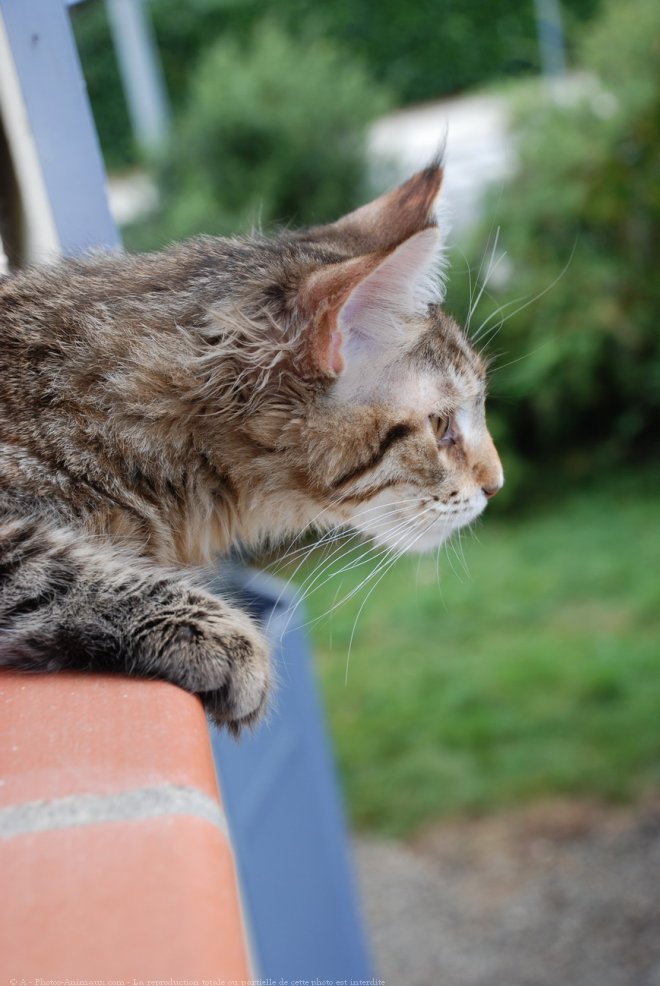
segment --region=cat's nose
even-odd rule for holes
[[[501,489],[504,483],[504,477],[502,467],[496,450],[491,437],[486,430],[476,450],[473,474],[475,480],[488,500],[492,499]]]
[[[482,491],[488,499],[492,499],[501,489],[503,485],[503,481],[496,484],[487,486],[482,486]]]

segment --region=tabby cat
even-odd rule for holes
[[[268,700],[270,675],[266,644],[258,628],[241,610],[199,588],[187,572],[239,544],[255,546],[307,528],[352,527],[381,545],[431,549],[478,516],[503,483],[502,469],[484,420],[485,368],[460,328],[439,308],[441,243],[434,212],[443,173],[436,163],[391,192],[330,225],[267,237],[198,238],[149,255],[100,255],[27,270],[0,280],[0,663],[32,671],[67,669],[116,672],[166,679],[201,696],[211,718],[235,731],[258,718]]]

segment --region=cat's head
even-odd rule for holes
[[[454,531],[474,520],[503,485],[503,471],[485,419],[486,373],[484,364],[457,323],[440,308],[442,247],[435,209],[442,179],[441,166],[433,165],[396,189],[333,224],[280,237],[278,262],[267,288],[260,287],[261,304],[265,293],[272,338],[284,328],[288,348],[278,350],[260,400],[245,421],[272,487],[291,495],[290,509],[305,522],[315,515],[320,525],[349,524],[389,548],[419,551],[437,547]]]

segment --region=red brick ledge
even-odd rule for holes
[[[0,905],[0,970],[6,983],[13,979],[31,986],[39,979],[158,980],[248,980],[250,976],[231,850],[216,784],[206,722],[199,701],[171,685],[105,676],[48,675],[34,676],[5,671],[0,674],[3,739],[0,751],[0,862],[4,891]]]

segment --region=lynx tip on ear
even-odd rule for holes
[[[386,254],[414,235],[437,224],[435,209],[443,178],[442,153],[439,153],[429,165],[402,184],[330,225],[319,229],[327,237],[335,237],[350,245],[355,254],[377,253]]]

